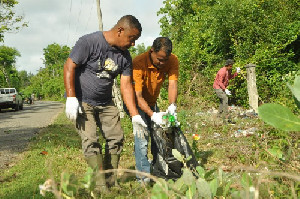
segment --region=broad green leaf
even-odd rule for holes
[[[196,169],[198,173],[201,178],[205,178],[205,172],[204,168],[200,167],[202,166],[197,166]]]
[[[245,189],[249,190],[249,187],[252,186],[252,180],[250,176],[251,175],[246,174],[248,173],[243,173],[241,181],[242,185],[244,188]]]
[[[275,127],[276,128],[286,131],[300,131],[300,119],[291,112],[288,108],[278,104],[264,104],[258,108],[259,116],[263,121]]]
[[[300,76],[296,76],[294,81],[294,85],[292,87],[289,83],[288,86],[292,92],[295,97],[297,98],[298,102],[300,102]]]
[[[205,176],[204,176],[206,180],[210,180],[215,176],[211,175],[214,174],[216,170],[217,169],[213,169],[209,170],[206,174],[205,172]]]
[[[173,187],[175,190],[180,190],[183,186],[184,185],[185,185],[183,178],[182,177],[177,180],[176,181]]]
[[[282,160],[284,160],[283,156],[283,152],[281,151],[279,147],[274,147],[270,149],[268,149],[266,150],[274,156]]]
[[[164,191],[160,185],[156,184],[155,184],[152,189],[151,199],[168,199],[168,197],[166,193]]]
[[[192,171],[191,173],[191,170],[185,168],[183,171],[182,177],[181,177],[186,185],[191,186],[194,180],[195,180],[195,176],[194,178]]]
[[[214,179],[210,182],[210,186],[213,197],[217,195],[216,194],[218,186],[218,181],[216,178]]]
[[[182,155],[178,150],[174,149],[172,149],[172,155],[178,160],[182,162],[184,162],[184,159]]]
[[[196,182],[198,194],[199,198],[210,199],[212,198],[212,192],[211,194],[210,184],[209,186],[208,182],[201,178],[199,178]]]

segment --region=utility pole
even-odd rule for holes
[[[102,14],[100,6],[100,0],[96,0],[97,7],[97,11],[99,24],[99,30],[102,31],[103,31],[103,27]]]
[[[120,118],[123,118],[125,114],[123,109],[123,105],[121,95],[120,89],[117,83],[117,81],[115,78],[112,90],[112,93],[113,99],[116,105],[119,110],[120,114]],[[103,25],[102,14],[100,4],[100,0],[96,0],[97,7],[97,11],[99,24],[99,30],[102,31],[103,31]]]

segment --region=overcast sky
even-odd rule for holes
[[[24,15],[25,19],[28,23],[28,27],[23,29],[17,33],[13,33],[5,34],[4,41],[4,45],[11,47],[15,47],[21,54],[16,63],[17,70],[24,70],[36,74],[40,67],[44,67],[43,62],[43,49],[49,45],[55,43],[68,46],[73,47],[78,38],[85,34],[91,33],[99,29],[97,14],[96,0],[19,0],[19,4],[15,7],[18,15]],[[158,23],[159,19],[157,12],[163,5],[162,0],[101,0],[101,6],[103,21],[103,29],[108,30],[124,15],[130,14],[136,16],[142,25],[143,29],[141,37],[137,40],[136,44],[144,43],[147,46],[151,45],[153,41],[160,34],[160,28]]]

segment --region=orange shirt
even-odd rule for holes
[[[135,87],[135,91],[142,91],[142,95],[145,100],[149,106],[154,106],[157,100],[157,98],[160,92],[160,89],[167,75],[169,80],[178,80],[179,70],[179,64],[177,56],[171,53],[171,54],[165,64],[159,69],[153,66],[150,60],[150,56],[149,51],[135,57],[133,61],[133,79]]]

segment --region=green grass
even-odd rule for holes
[[[62,172],[74,173],[79,178],[83,177],[87,169],[87,165],[82,154],[81,147],[81,141],[72,123],[66,118],[64,114],[60,114],[53,124],[41,130],[38,136],[33,138],[31,141],[27,151],[19,155],[18,159],[12,167],[3,171],[0,175],[0,198],[10,199],[23,198],[44,198],[39,192],[39,185],[43,184],[46,180],[51,178],[55,180],[56,183],[60,183]],[[112,188],[112,191],[106,196],[103,198],[133,198],[137,197],[142,198],[147,198],[150,193],[150,187],[146,188],[138,184],[133,175],[123,174],[120,178],[120,187]],[[120,168],[134,169],[133,142],[133,137],[131,133],[128,133],[131,129],[130,119],[126,118],[122,121],[125,132],[125,141],[123,154],[121,155]],[[77,198],[89,198],[89,194],[82,189],[76,197]],[[47,193],[45,198],[55,198],[53,194]],[[144,196],[140,197],[141,193]]]
[[[178,117],[181,124],[182,130],[192,146],[192,134],[196,133],[200,134],[200,140],[194,142],[194,148],[198,159],[206,169],[217,168],[222,168],[228,172],[228,168],[236,166],[251,167],[260,170],[267,168],[272,171],[285,172],[297,175],[299,172],[300,149],[299,151],[299,133],[295,132],[282,132],[265,125],[262,121],[257,118],[236,118],[237,124],[233,126],[228,125],[224,125],[217,119],[208,114],[206,109],[197,104],[188,108],[183,105],[179,105]],[[39,192],[39,185],[44,183],[47,179],[52,178],[59,186],[62,172],[74,173],[78,178],[82,178],[86,172],[87,168],[81,149],[81,141],[72,123],[61,113],[53,124],[43,129],[36,137],[31,140],[28,150],[19,156],[13,167],[5,170],[0,174],[0,198],[10,199],[23,198],[44,198]],[[119,177],[120,187],[113,187],[109,194],[102,196],[102,198],[151,198],[151,186],[144,187],[137,183],[134,174],[120,173]],[[283,177],[273,177],[266,178],[268,183],[261,183],[260,189],[265,198],[269,198],[272,193],[274,198],[280,198],[284,196],[293,197],[291,186],[295,188],[294,193],[299,194],[300,187],[299,182],[294,182],[287,178]],[[135,162],[133,153],[134,149],[134,144],[130,119],[126,116],[122,121],[122,126],[125,133],[124,149],[121,155],[120,168],[127,169],[134,169]],[[254,126],[258,129],[257,134],[253,136],[236,138],[231,136],[239,129],[246,129]],[[283,152],[285,160],[281,160],[267,151],[267,150],[277,145]],[[76,196],[76,198],[90,198],[89,194],[83,188]],[[46,198],[55,198],[52,193],[47,193]]]

